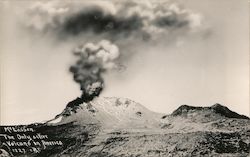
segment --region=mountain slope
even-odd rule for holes
[[[172,157],[209,156],[240,157],[248,156],[250,151],[250,120],[247,116],[240,115],[228,109],[227,107],[217,104],[210,107],[195,107],[186,105],[182,105],[171,114],[167,115],[153,112],[138,103],[128,99],[122,98],[97,98],[89,103],[84,103],[78,98],[68,103],[65,109],[53,119],[43,124],[32,124],[37,130],[43,132],[54,138],[61,138],[65,145],[58,147],[51,147],[35,154],[28,154],[28,156],[51,157],[57,156],[64,157],[74,156],[75,157],[162,157]]]
[[[182,105],[171,114],[169,115],[165,115],[160,113],[156,113],[149,110],[140,104],[128,99],[122,98],[113,98],[100,98],[96,99],[91,102],[87,103],[82,103],[78,101],[73,101],[75,104],[71,102],[69,104],[62,113],[55,117],[62,120],[58,124],[63,124],[71,122],[75,122],[80,125],[87,124],[95,124],[100,126],[103,130],[107,129],[112,130],[118,129],[119,130],[126,129],[131,131],[139,129],[145,131],[153,131],[169,133],[178,132],[178,133],[200,131],[236,131],[249,128],[245,123],[249,122],[249,118],[245,116],[236,113],[230,110],[226,107],[218,104],[216,104],[210,107],[195,107],[186,105]]]
[[[185,105],[181,106],[169,115],[165,115],[153,112],[149,110],[137,103],[128,99],[114,98],[99,98],[89,103],[83,103],[74,108],[68,106],[60,115],[63,119],[57,125],[67,123],[72,121],[77,125],[96,124],[99,128],[100,132],[92,139],[86,142],[78,149],[78,153],[71,152],[76,156],[108,156],[112,157],[133,156],[153,157],[158,156],[236,156],[247,156],[250,150],[250,121],[248,117],[236,113],[221,105],[217,104],[210,107],[196,107]],[[64,155],[67,156],[67,151]]]
[[[146,127],[154,128],[160,125],[160,118],[163,114],[156,113],[149,110],[140,104],[128,99],[120,98],[99,98],[87,103],[83,103],[75,107],[66,107],[64,111],[63,111],[61,115],[63,118],[60,124],[65,123],[72,121],[76,121],[81,124],[98,124],[105,128],[148,128]]]
[[[186,105],[182,105],[171,114],[171,115],[175,116],[187,114],[193,111],[193,112],[202,111],[206,111],[206,110],[219,115],[229,118],[247,119],[250,119],[247,116],[241,115],[228,109],[227,107],[223,106],[220,104],[216,104],[209,107],[195,107]]]

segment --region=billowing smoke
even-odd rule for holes
[[[129,43],[136,43],[137,40],[142,41],[150,39],[155,39],[162,42],[161,37],[166,37],[170,40],[176,40],[170,35],[176,36],[191,32],[196,32],[202,24],[202,16],[190,10],[183,8],[178,5],[167,0],[159,1],[149,1],[145,0],[141,1],[136,0],[124,1],[111,0],[107,1],[102,0],[88,1],[67,1],[55,0],[53,1],[39,1],[35,3],[25,12],[28,20],[24,20],[28,29],[36,32],[51,33],[61,40],[69,37],[70,41],[92,39],[96,41],[103,39],[114,41],[121,46],[128,41],[133,41]],[[123,51],[127,54],[123,54],[119,57],[119,50],[117,46],[106,40],[96,43],[90,43],[77,47],[74,51],[75,56],[77,56],[77,60],[75,64],[70,67],[70,71],[73,75],[76,82],[79,83],[82,91],[82,100],[86,102],[90,101],[101,93],[104,87],[104,83],[103,74],[109,70],[117,66],[115,63],[118,57],[121,61],[128,56],[129,51]],[[130,46],[126,46],[126,49],[129,50]]]
[[[75,81],[80,84],[80,87],[82,91],[82,98],[84,102],[86,102],[90,101],[94,98],[100,94],[104,87],[104,83],[103,74],[108,70],[115,68],[116,65],[115,62],[119,56],[119,50],[117,46],[106,40],[103,40],[96,44],[92,43],[88,43],[84,45],[77,47],[74,51],[74,55],[78,56],[77,57],[77,60],[75,64],[70,67],[70,72],[72,72],[74,77]]]
[[[69,36],[74,36],[82,34],[82,33],[91,32],[95,35],[106,35],[105,37],[110,39],[115,38],[123,39],[125,37],[145,37],[150,38],[162,34],[166,34],[172,31],[183,29],[188,30],[196,30],[202,25],[202,17],[201,15],[190,10],[179,7],[177,4],[168,2],[167,0],[158,2],[154,1],[139,1],[135,0],[125,1],[118,1],[112,0],[108,1],[99,0],[95,1],[65,1],[62,4],[61,1],[38,2],[31,6],[28,12],[28,21],[27,25],[32,28],[43,32],[49,31],[56,32],[60,35]]]

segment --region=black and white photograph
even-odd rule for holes
[[[0,0],[0,157],[250,157],[250,81],[249,0],[244,0]]]

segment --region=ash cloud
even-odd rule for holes
[[[59,37],[70,37],[78,39],[77,36],[86,40],[90,34],[92,40],[97,39],[104,38],[109,40],[103,40],[98,43],[89,43],[79,46],[74,50],[74,54],[77,58],[76,63],[70,67],[70,71],[73,75],[75,82],[79,83],[82,93],[82,99],[85,103],[100,95],[104,87],[104,80],[103,75],[108,71],[115,68],[119,70],[125,69],[115,63],[118,59],[123,60],[121,58],[125,56],[130,56],[129,51],[122,51],[127,53],[120,56],[119,47],[109,41],[114,41],[121,44],[126,43],[126,39],[132,39],[133,43],[137,39],[144,41],[150,39],[159,39],[160,42],[162,36],[168,36],[169,40],[175,40],[168,34],[171,33],[180,31],[182,33],[199,30],[202,24],[202,17],[201,15],[190,10],[179,7],[176,3],[165,2],[135,1],[137,0],[126,1],[118,1],[114,0],[106,1],[101,0],[91,1],[63,1],[63,2],[56,0],[54,1],[38,2],[33,4],[27,11],[26,14],[27,21],[26,26],[37,32],[46,33],[54,33]]]
[[[87,12],[81,12],[73,16],[68,18],[62,26],[62,28],[63,32],[71,34],[76,35],[82,32],[88,31],[92,31],[96,34],[103,33],[109,33],[113,35],[122,33],[128,35],[133,32],[133,31],[138,30],[143,26],[142,20],[139,16],[135,15],[130,17],[124,18],[118,18],[112,15],[108,14],[104,14],[101,10],[95,9],[96,10],[93,9],[86,13]]]
[[[136,37],[141,36],[150,37],[171,31],[177,30],[179,29],[194,30],[201,26],[202,20],[202,16],[199,14],[187,9],[181,8],[176,4],[171,4],[168,2],[151,2],[147,1],[143,2],[131,1],[126,2],[124,1],[100,1],[88,2],[73,1],[61,3],[57,1],[43,3],[39,2],[30,7],[27,13],[29,20],[28,26],[36,30],[43,31],[51,31],[68,36],[74,36],[82,34],[82,33],[91,32],[98,35],[103,34],[107,35],[108,38],[127,37],[131,36]]]
[[[104,85],[104,83],[103,74],[107,71],[116,67],[115,61],[116,61],[119,56],[119,50],[117,46],[106,40],[103,40],[96,44],[92,43],[88,43],[84,45],[78,47],[74,50],[74,54],[77,58],[77,60],[75,64],[70,67],[70,71],[73,75],[76,82],[80,84],[80,86],[82,93],[82,98],[84,102],[86,102],[90,101],[100,94],[103,89]]]

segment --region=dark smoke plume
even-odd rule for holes
[[[70,72],[74,74],[73,75],[75,81],[80,84],[80,88],[82,91],[82,98],[84,102],[88,102],[92,100],[101,93],[102,89],[103,91],[104,83],[103,74],[108,70],[113,68],[116,66],[115,61],[119,56],[119,50],[117,46],[106,40],[103,40],[96,44],[90,43],[88,43],[82,46],[78,47],[74,50],[74,53],[78,58],[75,64],[70,67]]]
[[[81,35],[90,32],[96,35],[104,34],[107,39],[123,39],[127,37],[133,37],[137,38],[146,37],[150,38],[167,33],[170,31],[177,31],[181,29],[192,30],[197,30],[202,24],[202,16],[199,14],[187,9],[181,8],[176,4],[162,1],[156,2],[131,0],[127,1],[117,1],[109,0],[111,1],[96,0],[94,1],[66,1],[62,3],[59,1],[36,3],[27,11],[27,16],[28,20],[27,26],[40,31],[45,32],[49,31],[58,32],[58,35],[64,37]]]
[[[81,12],[68,18],[62,26],[63,32],[75,35],[79,34],[83,32],[91,31],[97,34],[102,33],[109,33],[113,35],[117,34],[121,34],[128,35],[134,31],[139,30],[140,30],[143,25],[142,20],[139,16],[135,15],[134,15],[130,17],[117,17],[113,15],[109,14],[105,14],[101,9],[91,9],[93,10],[89,10],[89,12]]]

